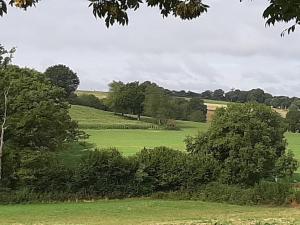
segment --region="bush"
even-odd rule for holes
[[[291,176],[298,166],[296,160],[290,155],[286,154],[286,142],[284,135],[286,129],[283,119],[279,114],[275,112],[269,107],[258,104],[238,104],[228,106],[228,108],[222,108],[217,110],[213,120],[211,126],[207,132],[196,137],[187,139],[187,150],[193,154],[210,155],[214,157],[219,163],[222,168],[220,175],[220,179],[223,183],[230,184],[236,184],[248,186],[252,186],[264,179],[270,179],[281,176]]]
[[[189,122],[190,121],[199,122],[206,122],[206,112],[205,112],[198,110],[197,111],[193,111],[188,117]]]
[[[183,190],[175,192],[164,193],[162,192],[156,193],[152,196],[153,198],[166,199],[189,200],[196,200],[217,202],[224,203],[236,204],[241,205],[256,205],[263,204],[282,205],[289,204],[291,200],[295,198],[294,192],[290,184],[286,183],[264,182],[257,184],[253,187],[248,188],[244,188],[236,185],[232,185],[222,184],[217,182],[214,182],[207,184],[193,190]]]
[[[135,193],[134,185],[134,181],[135,175],[137,168],[136,162],[132,159],[123,157],[120,152],[115,149],[110,149],[106,150],[97,150],[91,153],[86,157],[82,161],[76,171],[75,181],[75,185],[74,187],[76,192],[103,197],[124,197],[129,196],[133,193]]]
[[[139,168],[138,170],[140,185],[151,192],[162,191],[171,191],[189,188],[202,185],[216,179],[219,169],[217,162],[212,157],[206,156],[202,157],[189,155],[183,152],[163,147],[142,150],[137,156],[137,160],[139,164]]]
[[[61,201],[83,199],[115,198],[136,197],[152,195],[161,198],[192,199],[240,204],[282,204],[293,201],[298,202],[300,194],[287,183],[261,182],[251,187],[246,188],[239,185],[226,185],[218,182],[222,169],[218,161],[211,154],[191,154],[163,147],[151,149],[144,149],[134,157],[124,157],[117,149],[97,150],[83,157],[78,167],[70,169],[65,167],[57,161],[55,153],[31,151],[6,151],[4,165],[4,176],[0,190],[0,203],[45,202]]]
[[[74,105],[79,105],[86,106],[102,110],[108,110],[108,108],[101,99],[97,98],[95,95],[91,94],[84,94],[76,96],[76,95],[71,99],[70,103]]]

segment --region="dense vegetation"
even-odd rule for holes
[[[105,122],[110,126],[110,119],[121,122],[132,121],[131,126],[151,126],[138,129],[153,129],[153,118],[159,123],[174,129],[172,119],[197,120],[206,113],[206,108],[200,98],[185,99],[172,97],[162,88],[151,82],[134,82],[125,84],[121,82],[112,82],[109,96],[100,107],[102,101],[88,95],[74,96],[78,83],[76,74],[70,69],[62,65],[51,67],[44,73],[9,65],[10,57],[9,51],[3,51],[0,72],[0,87],[4,94],[4,98],[0,100],[0,112],[3,116],[2,120],[1,139],[2,176],[0,182],[0,203],[17,203],[21,202],[134,197],[149,196],[160,198],[196,199],[214,201],[224,201],[240,204],[286,204],[292,201],[299,202],[299,193],[289,181],[299,166],[292,154],[286,151],[286,142],[284,136],[286,125],[283,118],[269,107],[259,103],[230,105],[217,111],[208,131],[195,137],[189,137],[186,141],[186,152],[165,147],[145,148],[132,156],[124,156],[114,148],[85,152],[80,160],[69,163],[61,157],[62,150],[68,146],[72,146],[82,134],[78,129],[77,123],[72,120],[69,113],[69,102],[82,100],[81,104],[102,108],[106,104],[116,112],[124,115],[123,117],[104,111],[95,121],[90,114],[85,122],[90,126],[100,121]],[[83,106],[76,106],[77,115]],[[139,120],[133,120],[130,115],[136,115]],[[84,149],[86,144],[81,144]]]
[[[158,86],[157,84],[147,81],[143,83],[135,82],[125,84],[122,82],[112,82],[110,85],[110,90],[107,101],[111,109],[116,113],[137,115],[137,119],[140,120],[142,114],[156,119],[156,121],[159,125],[163,124],[170,128],[177,126],[170,120],[187,120],[201,122],[206,121],[207,108],[202,100],[198,98],[195,98],[190,100],[174,98],[167,94],[163,88]]]
[[[248,104],[250,105],[237,105],[231,108],[220,110],[207,133],[203,134],[211,140],[206,143],[202,143],[204,148],[200,151],[202,136],[187,140],[189,153],[187,153],[163,147],[151,149],[144,149],[132,157],[124,157],[116,149],[102,150],[91,152],[83,157],[79,165],[70,167],[59,161],[54,153],[46,152],[23,151],[21,154],[12,149],[5,155],[4,166],[5,178],[2,182],[2,189],[6,189],[6,194],[1,195],[0,201],[5,202],[40,201],[99,198],[114,198],[151,195],[161,198],[182,198],[187,199],[194,198],[213,201],[224,201],[241,204],[259,204],[263,203],[282,204],[297,200],[298,193],[288,183],[274,182],[276,178],[289,178],[297,168],[297,163],[292,156],[285,153],[284,130],[282,118],[266,106]],[[236,117],[238,112],[243,112],[244,118],[236,128],[227,134],[231,124],[236,124],[240,117]],[[212,132],[223,132],[224,140],[212,139],[209,136],[217,136]],[[240,135],[241,130],[247,130],[247,134],[243,139]],[[219,157],[222,151],[226,155],[227,150],[230,157]],[[250,148],[254,142],[258,144]],[[263,127],[267,128],[257,133]],[[216,142],[210,146],[210,142]],[[242,163],[236,164],[237,160]],[[225,122],[219,124],[220,120]],[[237,147],[241,144],[242,148]]]
[[[278,96],[273,96],[272,94],[268,93],[261,89],[257,88],[258,89],[253,89],[248,91],[244,91],[237,89],[233,89],[227,92],[221,89],[218,89],[214,91],[209,90],[199,93],[189,91],[187,92],[183,90],[181,91],[171,91],[165,88],[165,92],[173,96],[189,98],[196,97],[204,99],[241,103],[254,102],[265,104],[274,108],[285,109],[300,109],[300,100],[298,97]]]

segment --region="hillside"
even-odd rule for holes
[[[133,119],[127,119],[121,116],[115,115],[114,113],[100,110],[88,107],[82,106],[72,106],[70,110],[70,114],[73,119],[79,123],[80,128],[85,129],[94,129],[119,128],[128,128],[143,129],[150,128],[154,126],[153,124]]]
[[[204,99],[205,105],[206,105],[208,109],[207,118],[208,121],[211,121],[213,116],[216,109],[221,107],[225,107],[229,104],[237,104],[239,103],[235,103],[223,101],[219,101],[207,99]],[[107,98],[108,94],[108,92],[96,91],[88,91],[80,90],[76,92],[78,95],[87,94],[92,94],[101,99]],[[277,112],[283,117],[285,118],[288,111],[289,110],[277,109],[273,109]]]

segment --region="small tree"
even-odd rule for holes
[[[64,89],[66,94],[66,97],[69,98],[72,96],[77,89],[79,85],[80,81],[76,73],[75,73],[68,67],[64,65],[56,65],[50,67],[46,69],[45,74],[46,78],[50,80],[52,84],[59,87]]]
[[[217,110],[213,120],[209,129],[206,133],[202,134],[195,138],[187,138],[187,150],[193,154],[206,155],[211,155],[219,162],[222,168],[220,178],[222,182],[230,184],[252,185],[265,178],[269,178],[287,175],[291,175],[291,171],[297,170],[297,161],[286,154],[286,142],[284,135],[286,129],[283,118],[277,113],[267,106],[255,103],[252,104],[249,103],[245,104],[239,104],[231,105],[227,108],[222,108]],[[288,171],[288,174],[283,174],[283,171]],[[281,166],[284,168],[279,168]]]

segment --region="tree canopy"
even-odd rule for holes
[[[50,80],[52,84],[59,87],[64,89],[67,98],[70,98],[78,88],[80,81],[76,73],[75,73],[68,67],[64,65],[56,65],[50,67],[46,69],[45,74],[46,78]]]
[[[162,15],[165,17],[172,15],[180,18],[184,20],[190,20],[198,17],[209,10],[209,5],[205,4],[203,0],[167,0],[169,1],[161,0],[87,0],[87,1],[92,9],[93,13],[96,18],[104,19],[107,27],[108,27],[116,23],[123,25],[127,25],[129,20],[128,16],[128,12],[138,10],[142,4],[146,4],[149,7],[157,7]],[[293,24],[283,32],[283,35],[286,30],[289,33],[295,30],[296,26],[300,24],[300,0],[267,0],[269,4],[263,13],[263,18],[266,19],[266,24],[270,26],[280,22],[292,22]],[[0,0],[0,17],[7,12],[7,4],[26,10],[29,7],[33,6],[41,0]]]
[[[73,140],[78,136],[77,124],[71,120],[68,111],[70,105],[66,102],[63,89],[56,86],[51,85],[49,81],[40,73],[33,70],[20,68],[16,66],[9,66],[4,70],[0,70],[0,90],[4,90],[5,88],[9,87],[7,115],[7,128],[5,138],[6,141],[16,147],[36,149],[47,149],[52,150],[58,147],[64,142],[68,140]],[[0,97],[0,113],[2,116],[4,108],[3,99]]]
[[[248,103],[244,104],[239,104],[229,105],[228,108],[219,108],[216,112],[210,127],[208,131],[194,138],[187,138],[187,150],[193,154],[207,156],[211,156],[218,161],[222,168],[222,172],[220,178],[221,181],[228,184],[239,184],[252,185],[264,179],[290,175],[297,169],[297,162],[292,155],[286,152],[286,142],[284,135],[286,129],[283,118],[269,107],[255,103]]]

